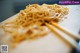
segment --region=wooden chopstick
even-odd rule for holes
[[[73,47],[77,48],[77,44],[75,40],[69,36],[64,35],[66,36],[59,34],[59,32],[57,32],[51,24],[45,23],[45,24],[48,28],[52,30],[53,33],[56,33],[54,34],[59,36],[64,40],[70,45]]]
[[[69,32],[65,29],[60,26],[56,23],[51,21],[50,23],[57,28],[66,34],[76,39],[80,39],[80,36],[79,35],[75,35]]]

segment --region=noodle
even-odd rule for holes
[[[11,23],[10,23],[5,24],[9,26],[2,25],[6,28],[16,29],[17,32],[13,31],[12,35],[11,33],[12,37],[11,38],[13,39],[10,39],[14,42],[20,42],[26,39],[32,38],[33,40],[35,37],[39,37],[43,36],[49,32],[47,31],[46,31],[45,27],[42,26],[46,26],[44,24],[44,22],[51,22],[49,21],[59,22],[61,18],[62,18],[66,15],[67,15],[69,10],[68,9],[68,8],[55,4],[51,5],[45,4],[41,5],[35,4],[30,5],[26,6],[26,9],[20,11],[17,19]],[[20,34],[18,30],[22,27],[24,29],[20,29],[24,32],[21,33]],[[36,33],[32,31],[38,31]],[[33,26],[36,25],[36,28]],[[28,30],[28,31],[25,30],[29,29]],[[12,26],[9,25],[11,24]],[[8,30],[11,31],[13,30]],[[5,30],[6,32],[6,29]]]
[[[30,5],[26,6],[26,9],[20,11],[19,16],[19,18],[15,20],[17,21],[15,23],[19,25],[24,26],[24,24],[26,28],[26,24],[27,25],[31,24],[32,22],[34,23],[33,21],[36,20],[37,21],[36,19],[41,18],[41,20],[44,20],[45,17],[52,18],[60,18],[64,17],[64,15],[68,14],[68,8],[66,8],[62,6],[56,5],[58,4],[50,5],[44,4],[40,6],[41,5],[35,4]],[[31,23],[30,21],[31,21],[32,21]],[[27,24],[28,22],[29,24]]]

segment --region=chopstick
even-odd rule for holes
[[[60,26],[56,23],[51,21],[50,23],[55,27],[57,28],[69,36],[70,36],[76,39],[80,39],[80,36],[79,35],[75,35],[69,32],[65,29]]]
[[[50,29],[51,29],[52,32],[56,34],[54,35],[57,35],[64,39],[67,43],[73,47],[78,48],[77,44],[75,40],[69,36],[65,35],[61,35],[60,33],[55,30],[54,26],[50,25],[52,24],[45,23],[46,26]]]

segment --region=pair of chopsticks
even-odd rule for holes
[[[74,38],[75,39],[80,39],[80,36],[79,35],[75,35],[69,32],[65,29],[61,27],[56,23],[55,22],[51,22],[51,24],[57,28],[65,33],[70,36]]]
[[[80,36],[79,35],[75,35],[69,32],[65,29],[60,26],[56,23],[51,21],[50,24],[49,23],[45,23],[46,26],[47,26],[49,29],[51,29],[53,33],[54,33],[64,39],[65,41],[67,41],[67,43],[74,47],[73,47],[78,49],[79,48],[77,43],[76,40],[79,40],[80,39]],[[64,32],[66,35],[61,35],[60,32],[57,31],[57,30],[55,30],[55,28],[58,29],[60,31]],[[54,28],[54,27],[56,27]]]

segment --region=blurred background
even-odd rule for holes
[[[55,3],[59,4],[59,1],[73,1],[71,0],[0,0],[0,22],[4,20],[17,13],[22,9],[24,9],[26,5],[36,3],[41,4],[45,3],[50,4],[54,4]],[[79,0],[75,0],[77,1]]]

